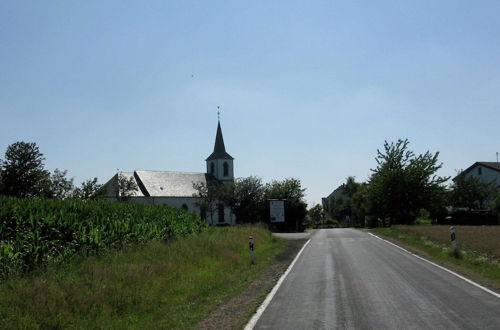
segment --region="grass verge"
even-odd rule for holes
[[[411,232],[406,232],[392,227],[390,228],[378,228],[370,229],[370,231],[377,235],[384,236],[390,240],[399,242],[406,247],[410,248],[412,251],[430,258],[439,263],[449,266],[454,270],[473,277],[476,281],[479,277],[488,279],[482,283],[496,289],[500,289],[500,265],[499,261],[484,253],[476,251],[464,249],[460,249],[459,254],[454,254],[449,246],[433,240],[428,237],[416,234]]]
[[[102,328],[111,329],[134,328],[190,328],[206,316],[217,306],[226,302],[260,274],[284,248],[285,242],[261,227],[251,226],[211,228],[205,232],[176,240],[168,244],[153,242],[140,246],[131,247],[99,257],[92,257],[47,270],[38,274],[33,273],[23,278],[12,279],[0,284],[0,328]],[[250,266],[248,252],[248,235],[254,236],[256,264]]]

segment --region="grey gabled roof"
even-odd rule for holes
[[[206,183],[211,180],[216,180],[212,175],[204,173],[181,172],[161,171],[147,171],[137,170],[134,173],[139,185],[145,196],[158,197],[192,197],[197,192],[193,185],[195,183]]]
[[[134,172],[119,172],[113,176],[108,182],[104,184],[105,189],[105,197],[119,197],[119,187],[118,183],[120,179],[130,180],[132,178],[135,183],[139,186],[137,179],[134,174]],[[143,197],[145,196],[141,190],[142,189],[138,189],[132,192],[131,191],[131,196],[136,197]]]
[[[231,156],[226,152],[220,123],[219,121],[218,124],[215,143],[213,153],[205,160],[222,159],[235,159]]]
[[[478,166],[483,166],[500,172],[500,162],[475,162],[474,164],[469,167],[465,170],[461,172],[451,180],[455,181],[458,177],[459,177],[462,175],[471,171]]]

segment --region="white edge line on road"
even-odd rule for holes
[[[252,330],[269,304],[278,290],[284,280],[289,273],[307,245],[310,243],[311,239],[309,239],[303,246],[294,259],[285,272],[280,278],[276,284],[263,302],[259,307],[256,312],[250,320],[245,326],[244,330]]]
[[[404,251],[417,258],[437,267],[469,283],[498,298],[500,298],[500,294],[497,293],[485,287],[484,287],[477,283],[446,268],[426,259],[415,254],[391,242],[371,233],[368,233],[368,234],[389,244],[399,249]]]

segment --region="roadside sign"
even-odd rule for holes
[[[450,230],[451,238],[451,244],[452,250],[456,250],[457,249],[456,234],[456,228],[453,226],[451,226],[449,230]]]
[[[253,266],[254,262],[254,241],[252,236],[249,236],[249,244],[250,258],[250,262]]]
[[[285,222],[285,205],[284,200],[270,200],[270,222],[272,223]]]

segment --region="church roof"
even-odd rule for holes
[[[216,138],[213,153],[205,160],[222,159],[235,159],[231,156],[226,152],[220,123],[219,121],[218,124]]]
[[[133,173],[140,189],[143,192],[144,196],[159,197],[192,197],[197,192],[192,185],[195,183],[206,183],[211,180],[216,180],[211,174],[202,173],[182,172],[160,171],[146,171],[138,170]]]

